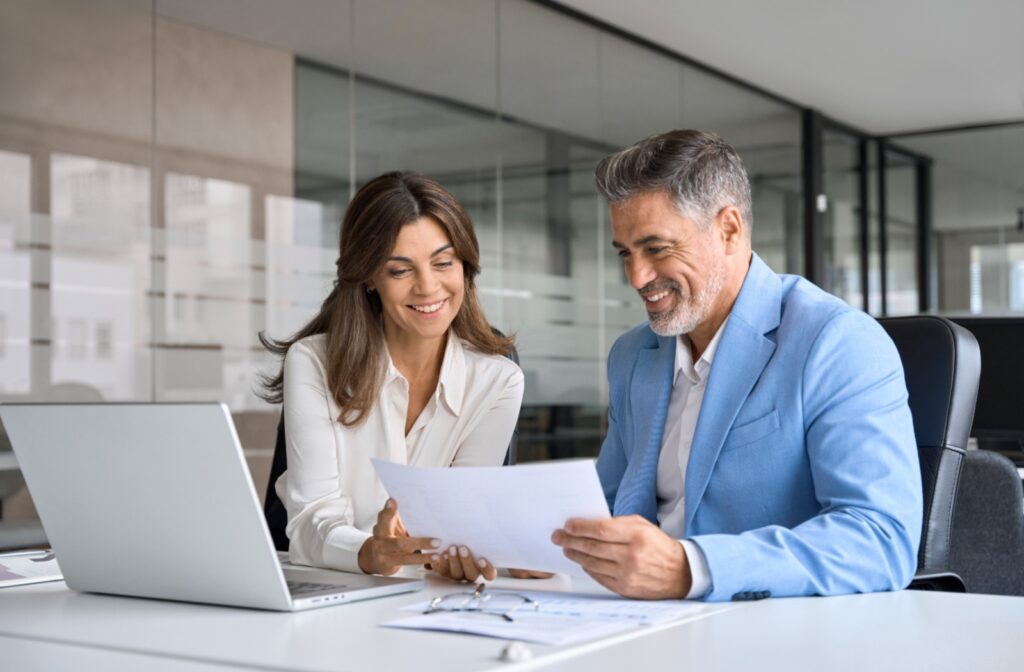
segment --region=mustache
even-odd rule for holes
[[[669,280],[660,280],[649,283],[637,291],[642,296],[658,293],[664,291],[674,291],[681,294],[681,286],[676,282]]]

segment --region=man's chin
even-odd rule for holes
[[[676,316],[671,315],[669,311],[662,311],[658,313],[652,313],[648,312],[649,323],[651,328],[657,335],[665,337],[672,336],[679,336],[688,334],[699,324],[699,320],[684,320]]]

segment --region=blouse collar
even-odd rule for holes
[[[465,382],[465,346],[462,340],[455,334],[453,330],[449,329],[437,389],[433,395],[440,397],[451,412],[456,417],[460,415],[463,403]],[[387,353],[387,370],[384,384],[388,384],[395,380],[405,380],[395,365],[385,345],[385,349]]]

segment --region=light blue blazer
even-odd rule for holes
[[[914,575],[922,522],[921,477],[901,361],[893,343],[876,321],[799,277],[777,275],[755,254],[716,351],[695,431],[685,478],[686,536],[698,545],[706,557],[712,584],[707,600],[717,601],[758,596],[828,595],[904,588]],[[646,323],[618,338],[607,360],[610,397],[608,432],[596,465],[613,515],[639,514],[657,525],[656,471],[674,374],[674,338],[656,336]]]

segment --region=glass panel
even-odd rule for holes
[[[751,232],[754,249],[776,272],[803,273],[803,237],[801,151],[801,116],[790,108],[736,86],[695,68],[683,65],[682,94],[682,126],[718,132],[735,147],[742,157],[751,182],[753,218]]]
[[[941,311],[967,311],[1002,314],[1012,310],[1009,289],[1011,274],[1007,267],[1008,252],[1000,254],[996,251],[1006,246],[1024,243],[1024,214],[1019,213],[1024,204],[1024,123],[995,128],[924,135],[897,139],[899,144],[932,159],[932,226],[937,264],[938,306]]]
[[[146,295],[149,273],[149,169],[152,134],[152,22],[148,0],[99,0],[87,4],[56,0],[22,3],[2,0],[0,28],[0,172],[0,252],[3,256],[4,358],[17,357],[0,397],[5,400],[145,399],[149,389],[149,314]]]
[[[501,254],[504,320],[517,335],[527,385],[521,424],[521,454],[525,460],[597,455],[603,435],[604,410],[603,365],[609,343],[602,335],[601,302],[601,267],[607,235],[597,214],[600,205],[593,183],[593,164],[614,146],[582,138],[601,138],[602,111],[600,107],[603,72],[599,69],[602,37],[597,30],[529,3],[503,3],[500,19],[502,103],[507,112],[544,128],[503,125]],[[631,143],[644,129],[636,124],[627,129],[620,124],[616,130]],[[665,70],[654,69],[651,74],[661,77]]]
[[[253,246],[250,242],[250,188],[235,182],[169,173],[165,183],[165,228],[154,249],[165,261],[155,269],[163,279],[156,306],[159,318],[156,323],[156,368],[155,397],[160,400],[228,400],[235,409],[258,403],[252,396],[255,366],[252,357],[256,327],[265,322],[253,299]]]
[[[52,339],[51,392],[57,399],[72,396],[83,401],[146,399],[149,392],[148,344],[150,339],[150,319],[147,289],[150,285],[150,209],[149,172],[147,168],[86,157],[56,153],[51,156],[51,324],[54,334]]]
[[[823,190],[827,198],[827,208],[825,212],[823,285],[826,290],[842,298],[853,307],[863,308],[860,257],[859,213],[861,207],[859,185],[859,142],[857,138],[835,130],[825,129],[822,134],[824,160],[823,179]]]
[[[886,207],[887,211],[886,226],[886,310],[889,315],[901,315],[917,313],[919,309],[917,256],[918,221],[917,212],[916,163],[903,155],[889,151],[886,157]]]
[[[0,0],[0,361],[0,402],[48,401],[143,400],[149,398],[150,380],[148,288],[150,271],[149,236],[151,198],[153,30],[150,0],[94,0],[84,3],[71,0]],[[37,520],[33,505],[17,471],[0,469],[0,495],[4,520]],[[46,543],[41,528],[35,543]],[[8,445],[0,427],[0,446]]]
[[[25,154],[0,150],[0,398],[9,395],[27,395],[31,389],[31,370],[32,358],[30,326],[31,321],[30,288],[31,259],[28,246],[31,215],[31,157]]]
[[[879,179],[878,174],[878,144],[872,141],[868,143],[867,183],[868,189],[868,236],[867,240],[868,254],[868,274],[867,278],[868,296],[867,312],[876,316],[882,315],[882,300],[881,279],[882,275],[880,249],[881,233],[878,194]]]

